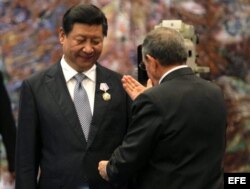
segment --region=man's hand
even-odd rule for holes
[[[109,181],[109,179],[106,171],[106,167],[108,163],[108,161],[103,161],[105,160],[101,161],[100,160],[98,168],[99,172],[99,173],[104,180]]]
[[[13,185],[15,181],[15,172],[4,172],[1,176],[3,180],[3,183],[6,185]]]
[[[146,87],[141,84],[131,76],[127,75],[124,75],[122,79],[123,87],[132,100],[133,100],[139,95],[145,91],[147,89],[152,87],[152,81],[149,79],[148,78],[147,85]]]

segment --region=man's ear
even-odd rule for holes
[[[154,57],[148,54],[147,53],[146,57],[151,64],[153,69],[156,70],[156,67],[157,69],[159,62],[158,64],[158,60],[154,58]]]
[[[65,37],[65,34],[62,27],[60,28],[59,29],[59,40],[62,45]]]

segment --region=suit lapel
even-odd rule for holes
[[[58,63],[58,64],[52,67],[47,73],[45,77],[45,82],[51,93],[54,98],[55,101],[58,105],[65,119],[69,126],[71,126],[75,132],[75,133],[80,140],[86,145],[86,143],[84,135],[82,131],[78,117],[72,100],[69,93],[63,74],[62,69],[60,63]]]
[[[108,116],[104,113],[107,112],[107,108],[109,104],[109,101],[105,101],[102,96],[104,92],[101,90],[100,89],[100,84],[102,83],[106,83],[109,87],[108,93],[109,91],[110,95],[112,91],[112,84],[110,79],[109,81],[109,75],[106,71],[105,73],[105,69],[103,68],[98,64],[97,63],[96,72],[96,89],[95,93],[94,110],[91,127],[90,130],[88,141],[87,148],[92,144],[98,131],[100,126],[102,125],[102,121],[105,116]]]

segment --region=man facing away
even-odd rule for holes
[[[146,90],[138,96],[138,92],[144,88],[129,76],[124,76],[123,80],[125,89],[134,100],[132,107],[132,122],[124,139],[122,144],[116,149],[108,161],[100,161],[98,169],[103,178],[111,182],[119,182],[123,179],[132,176],[137,176],[134,188],[139,189],[223,189],[223,159],[225,147],[226,111],[222,92],[219,87],[211,82],[196,76],[192,70],[185,65],[187,58],[187,54],[183,37],[174,29],[161,27],[150,32],[146,37],[142,45],[143,64],[152,83],[153,87]]]

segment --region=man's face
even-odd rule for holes
[[[96,62],[100,56],[102,51],[103,45],[104,35],[103,37],[102,25],[89,25],[77,23],[75,24],[74,24],[71,32],[66,36],[66,35],[61,28],[59,35],[60,43],[62,44],[64,56],[68,64],[74,69],[79,72],[82,72],[87,70],[91,68]]]
[[[156,63],[154,62],[152,57],[148,55],[144,56],[143,54],[143,62],[145,66],[146,71],[148,76],[151,80],[153,84],[153,85],[157,85],[158,83],[158,79],[157,81],[156,77],[157,79],[154,65]]]

